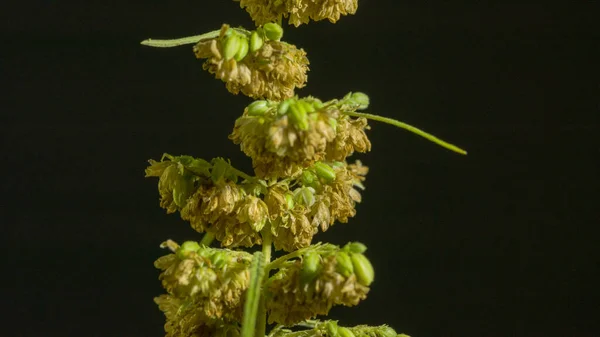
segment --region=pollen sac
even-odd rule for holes
[[[336,174],[332,167],[325,163],[321,162],[317,162],[313,166],[317,175],[318,176],[323,179],[327,182],[330,183],[334,181],[336,176]]]
[[[355,92],[350,95],[349,101],[357,106],[357,110],[362,110],[367,109],[370,103],[369,97],[365,94],[361,92]]]
[[[233,33],[225,38],[224,43],[223,51],[223,55],[225,60],[229,60],[233,58],[238,52],[240,48],[241,43],[240,38],[237,34]]]
[[[250,104],[247,108],[247,112],[249,116],[259,116],[264,115],[269,109],[269,107],[266,100],[257,100]]]
[[[268,23],[263,26],[265,36],[270,40],[277,41],[279,41],[283,36],[283,28],[277,24],[275,23]]]
[[[341,251],[336,254],[336,260],[337,264],[336,267],[336,271],[343,275],[343,276],[348,277],[354,273],[354,267],[353,262],[351,258],[348,253]],[[360,278],[359,281],[360,283]]]
[[[189,254],[193,252],[197,252],[200,248],[200,246],[197,242],[191,241],[186,241],[178,248],[176,253],[179,258],[182,259],[186,258]]]
[[[247,38],[245,37],[240,37],[240,45],[237,52],[234,57],[234,59],[238,62],[242,61],[246,56],[248,54],[249,48],[249,42]]]
[[[351,253],[357,253],[361,254],[365,252],[367,249],[366,245],[363,244],[359,242],[350,242],[344,246],[344,250],[346,250]]]
[[[349,329],[345,327],[338,327],[338,333],[339,337],[356,337],[353,332]]]
[[[250,52],[254,53],[262,47],[264,43],[263,38],[259,35],[257,31],[253,31],[250,36],[250,43],[249,41]]]
[[[301,281],[305,284],[312,281],[318,275],[318,271],[320,267],[321,261],[319,254],[315,253],[308,253],[303,259],[301,275]]]
[[[374,270],[372,265],[368,259],[362,254],[352,254],[351,259],[354,271],[359,282],[360,283],[366,286],[368,286],[373,282],[374,278]]]

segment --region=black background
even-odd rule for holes
[[[598,1],[522,3],[361,0],[357,15],[344,18],[335,25],[326,22],[286,28],[284,39],[307,50],[310,61],[309,85],[298,93],[328,99],[340,97],[349,91],[363,91],[371,96],[370,112],[401,119],[469,150],[469,156],[460,156],[406,132],[384,124],[371,123],[372,153],[358,157],[371,168],[357,217],[316,237],[339,245],[353,239],[365,242],[377,273],[369,298],[355,308],[335,307],[330,316],[345,325],[386,323],[415,337],[486,336],[599,336],[600,317],[598,228],[599,156],[599,54]],[[159,159],[163,152],[210,158],[223,155],[250,173],[250,161],[226,137],[249,98],[229,95],[221,82],[204,72],[188,46],[170,49],[154,49],[138,45],[142,39],[183,37],[218,29],[223,22],[252,27],[249,17],[232,1],[33,1],[0,5],[0,31],[2,190],[2,265],[1,336],[163,336],[164,318],[151,299],[162,292],[152,261],[165,253],[157,246],[168,237],[180,241],[200,238],[176,215],[167,215],[158,206],[157,181],[143,178],[147,158]]]

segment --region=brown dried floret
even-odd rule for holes
[[[364,153],[371,150],[371,144],[365,132],[369,127],[365,118],[359,118],[353,119],[343,114],[337,121],[336,137],[332,142],[328,143],[326,160],[331,161],[343,161],[355,152]]]

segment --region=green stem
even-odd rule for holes
[[[204,34],[186,37],[181,38],[164,40],[158,39],[148,39],[141,42],[142,45],[153,47],[166,48],[173,47],[190,44],[195,44],[202,40],[212,39],[218,37],[220,33],[220,30],[216,30]]]
[[[231,170],[239,177],[240,177],[250,182],[254,181],[257,179],[235,168],[231,165],[230,166]]]
[[[287,261],[293,258],[298,257],[302,255],[306,252],[307,248],[302,248],[304,249],[300,249],[293,252],[280,257],[267,264],[266,267],[267,272],[271,270],[276,269],[281,265]]]
[[[200,243],[200,244],[209,247],[212,242],[214,239],[215,235],[212,233],[207,232],[203,237]]]
[[[264,337],[266,333],[266,315],[267,317],[266,309],[264,291],[261,295],[260,302],[258,310],[256,332],[255,337]],[[271,260],[272,240],[271,234],[269,230],[262,231],[263,236],[262,253],[264,258],[265,274],[267,280],[268,278],[268,270],[266,267]]]
[[[357,117],[362,117],[382,122],[396,126],[402,128],[427,139],[443,147],[460,154],[466,155],[468,153],[466,151],[452,144],[446,142],[428,133],[410,125],[393,119],[380,116],[372,114],[355,112],[343,112],[347,115]]]
[[[244,305],[244,309],[242,321],[241,337],[255,337],[257,319],[258,315],[259,305],[262,301],[261,291],[264,274],[264,268],[265,266],[263,253],[259,252],[255,252],[253,256],[250,272],[250,279],[249,286],[246,293],[246,301]]]

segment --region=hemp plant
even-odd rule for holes
[[[253,99],[237,120],[229,137],[252,161],[254,174],[243,173],[222,157],[206,160],[189,156],[164,154],[159,161],[151,160],[145,172],[147,177],[159,177],[160,206],[170,213],[178,212],[196,231],[205,235],[198,241],[186,241],[180,245],[168,239],[160,246],[172,252],[158,259],[154,265],[162,271],[159,277],[167,293],[154,299],[166,317],[165,331],[167,337],[310,337],[387,337],[400,336],[389,326],[343,326],[332,320],[317,320],[318,315],[327,315],[334,305],[354,306],[365,299],[374,280],[374,269],[365,254],[368,247],[357,241],[341,246],[325,243],[313,243],[314,236],[338,222],[345,223],[355,215],[368,168],[359,161],[350,162],[347,158],[355,152],[365,153],[372,148],[366,133],[369,120],[381,121],[406,129],[459,153],[466,152],[431,135],[399,121],[364,112],[369,107],[369,96],[354,91],[341,98],[324,101],[313,96],[301,97],[295,95],[295,89],[305,87],[309,63],[304,50],[282,40],[284,18],[293,26],[326,19],[334,24],[341,16],[356,13],[358,0],[238,0],[257,24],[253,31],[224,24],[220,29],[200,35],[171,40],[146,40],[141,44],[154,47],[169,47],[192,44],[195,57],[204,59],[203,68],[225,83],[227,90],[234,94],[241,93]],[[262,248],[252,253],[242,250],[258,245]],[[272,248],[280,252],[278,259],[272,259]],[[211,246],[216,239],[221,248]]]

